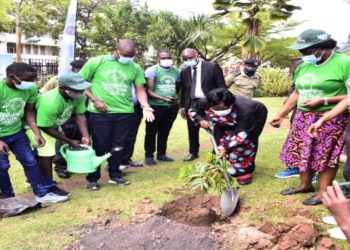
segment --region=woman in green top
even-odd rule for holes
[[[305,31],[299,36],[297,44],[293,45],[291,48],[299,50],[302,55],[303,63],[299,65],[294,74],[295,90],[279,112],[272,121],[271,125],[275,127],[279,127],[282,121],[293,108],[297,105],[297,110],[286,140],[281,152],[280,157],[285,165],[298,167],[300,171],[300,177],[301,181],[297,188],[291,188],[281,191],[282,195],[291,195],[299,193],[306,193],[315,191],[311,184],[313,174],[318,171],[320,180],[319,191],[316,195],[309,198],[302,203],[305,205],[316,205],[321,204],[321,193],[326,191],[327,186],[331,185],[338,168],[338,159],[344,145],[345,133],[344,133],[347,121],[348,113],[338,115],[331,120],[319,131],[319,135],[315,138],[310,137],[307,131],[310,125],[315,122],[338,103],[346,97],[346,88],[345,84],[350,76],[350,58],[341,54],[335,53],[336,42],[328,34],[321,30],[316,30],[310,29]]]

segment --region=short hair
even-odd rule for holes
[[[86,60],[75,60],[70,63],[70,64],[73,68],[77,68],[81,69],[84,65],[86,62]]]
[[[161,53],[169,53],[172,57],[172,52],[170,50],[166,49],[160,49],[157,53],[157,57],[159,57]]]
[[[19,75],[25,72],[32,72],[36,73],[36,69],[32,66],[26,63],[21,62],[19,63],[14,62],[6,68],[6,75],[8,76],[12,74],[17,75]]]
[[[235,96],[228,90],[225,88],[218,88],[213,90],[212,90],[207,94],[206,98],[208,107],[212,107],[220,104],[223,103],[227,106],[230,106],[234,104],[236,100]]]

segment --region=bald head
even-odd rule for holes
[[[136,52],[136,46],[134,42],[134,41],[127,39],[120,39],[116,45],[115,57],[117,58],[124,57],[132,58],[135,56]]]

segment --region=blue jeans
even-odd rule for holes
[[[89,127],[89,131],[92,138],[93,148],[96,152],[96,156],[101,156],[111,151],[112,148],[117,146],[122,147],[125,145],[126,138],[128,134],[131,127],[130,121],[131,123],[133,120],[133,113],[121,114],[109,114],[93,113],[89,113],[88,119]],[[114,152],[108,160],[108,169],[110,178],[118,178],[122,177],[122,173],[119,168],[121,162],[124,154],[124,149],[118,152]],[[101,176],[100,171],[100,167],[98,167],[97,171],[93,173],[87,175],[86,179],[90,182],[96,182]]]
[[[24,131],[20,131],[12,135],[1,137],[0,136],[0,140],[6,143],[9,147],[12,152],[16,157],[16,159],[20,162],[24,169],[25,174],[32,187],[33,191],[35,195],[41,197],[48,193],[48,187],[44,185],[44,181],[30,146],[29,141]],[[0,191],[8,197],[15,197],[10,179],[8,172],[10,165],[8,155],[0,155]]]

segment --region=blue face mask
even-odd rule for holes
[[[321,60],[321,57],[317,57],[314,55],[306,55],[308,56],[303,56],[302,58],[303,62],[310,64],[315,64]]]
[[[126,57],[120,56],[118,60],[121,64],[128,64],[133,61],[133,57]]]
[[[198,62],[194,59],[186,61],[183,63],[188,67],[194,67],[197,63]]]
[[[16,84],[16,83],[14,80],[15,87],[20,90],[27,90],[32,88],[35,84],[34,82],[22,81],[15,75],[14,76],[17,80],[18,82],[19,80],[20,84]]]

